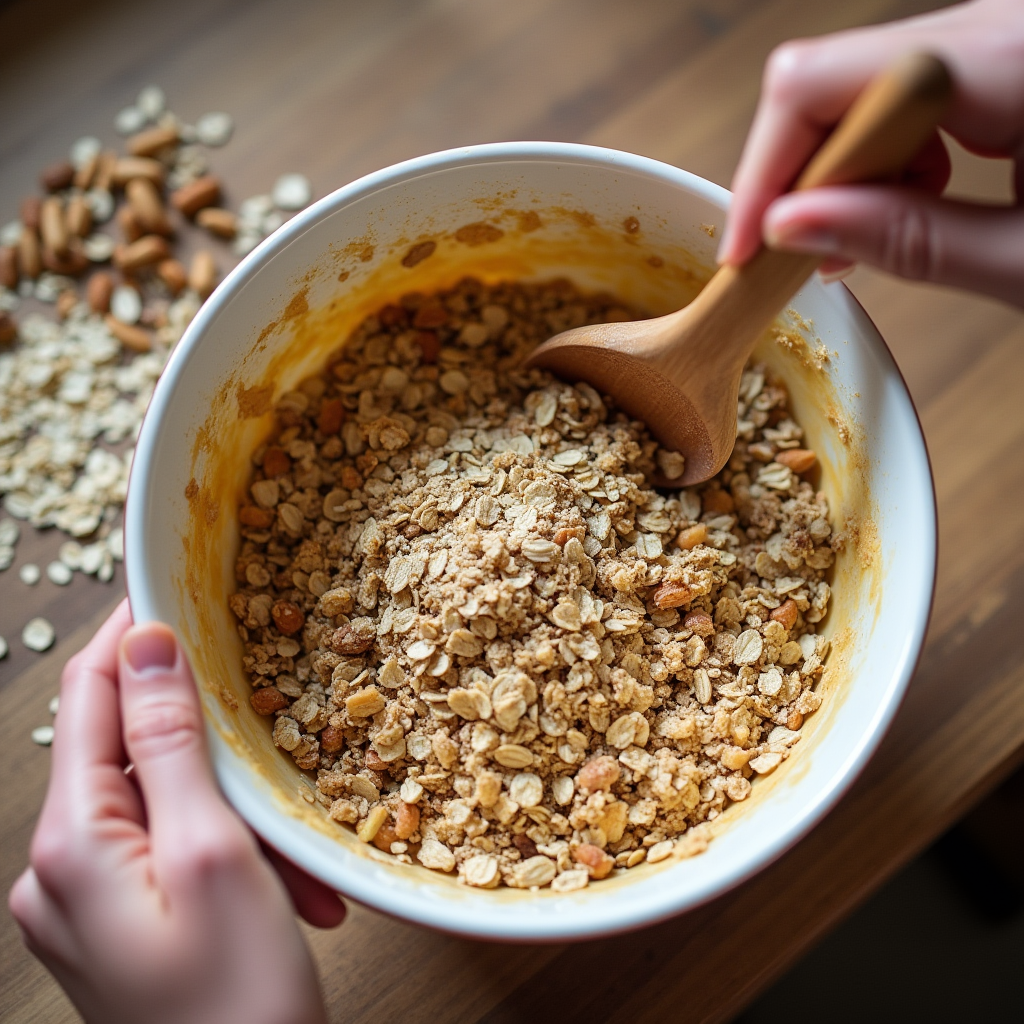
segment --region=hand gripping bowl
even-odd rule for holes
[[[828,695],[821,710],[807,719],[796,755],[715,820],[715,838],[704,855],[643,866],[575,893],[474,889],[419,866],[404,866],[334,823],[310,797],[313,783],[272,743],[269,723],[251,712],[235,621],[227,605],[238,542],[236,507],[249,482],[250,455],[272,430],[274,399],[320,367],[363,316],[408,291],[446,288],[468,273],[487,281],[568,277],[584,289],[605,289],[654,315],[682,306],[709,275],[729,196],[722,188],[663,163],[616,151],[555,143],[505,143],[438,153],[396,165],[349,184],[299,214],[245,259],[208,300],[176,348],[159,382],[137,444],[126,511],[127,579],[135,620],[162,620],[177,629],[198,678],[217,775],[230,802],[260,836],[314,876],[368,906],[423,924],[476,937],[522,941],[578,939],[642,926],[705,902],[762,869],[819,821],[863,767],[890,723],[910,678],[925,634],[935,574],[935,512],[929,465],[918,421],[900,374],[875,327],[842,285],[811,282],[795,297],[784,344],[765,338],[757,354],[788,382],[794,412],[822,463],[820,485],[828,494],[834,522],[850,539],[834,566],[832,606],[824,627],[833,647],[820,688]]]

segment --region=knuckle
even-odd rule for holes
[[[37,832],[32,841],[30,849],[30,864],[40,883],[46,890],[55,891],[63,887],[78,869],[80,843],[76,842],[68,830],[43,829]]]
[[[177,858],[177,866],[179,873],[199,882],[228,874],[236,875],[253,860],[254,844],[240,829],[227,827],[205,829],[203,836],[196,838],[182,847]]]
[[[766,62],[764,76],[764,88],[774,99],[785,99],[795,94],[800,87],[801,73],[807,63],[809,44],[800,40],[790,40],[776,47],[770,54]]]
[[[19,926],[27,932],[31,929],[35,918],[36,906],[29,889],[28,876],[24,874],[17,879],[8,896],[8,907],[12,916]]]
[[[125,742],[133,757],[155,757],[184,750],[200,742],[201,732],[201,722],[197,710],[186,705],[167,701],[151,702],[136,710],[125,724]]]

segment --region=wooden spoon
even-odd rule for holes
[[[554,336],[535,350],[525,365],[546,369],[567,380],[588,382],[600,392],[613,396],[621,410],[644,421],[662,446],[685,456],[685,473],[674,481],[654,481],[677,486],[699,483],[715,475],[730,458],[736,436],[738,392],[742,372],[758,338],[821,262],[819,257],[778,252],[762,247],[746,265],[721,267],[687,307],[663,317],[641,321],[581,327]],[[931,54],[917,53],[903,57],[869,83],[800,176],[794,189],[886,179],[901,171],[935,129],[952,96],[952,82],[946,66]]]

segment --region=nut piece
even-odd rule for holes
[[[211,175],[207,175],[183,186],[174,191],[170,196],[170,204],[185,216],[192,217],[200,210],[213,205],[220,199],[221,187],[219,179]]]
[[[161,261],[156,268],[157,273],[172,295],[177,295],[187,284],[188,276],[184,266],[179,260],[171,258]]]
[[[388,817],[387,807],[378,804],[371,809],[364,822],[357,830],[356,835],[362,842],[367,843],[372,841]]]
[[[787,631],[792,629],[796,622],[798,615],[798,607],[795,601],[790,598],[785,601],[777,608],[770,613],[770,619],[780,623]]]
[[[18,264],[20,275],[33,280],[39,277],[42,270],[41,248],[39,238],[35,228],[24,225],[18,245]]]
[[[775,456],[775,461],[788,467],[793,473],[800,474],[808,472],[817,462],[816,453],[812,450],[796,448],[780,451]]]
[[[149,179],[153,184],[159,186],[163,184],[165,172],[162,164],[157,160],[146,157],[133,157],[118,158],[113,166],[111,176],[111,184],[118,187],[123,187],[132,179],[141,177]],[[94,188],[99,187],[94,184]]]
[[[212,291],[216,282],[217,274],[216,264],[212,255],[208,250],[200,250],[195,253],[189,270],[188,281],[189,286],[203,299],[207,298]]]
[[[106,325],[111,334],[127,348],[133,351],[143,353],[152,350],[152,338],[149,331],[138,326],[126,324],[109,314],[105,318]]]
[[[666,609],[679,607],[689,602],[693,596],[690,588],[682,584],[666,582],[657,587],[652,596],[652,600],[658,609]]]
[[[675,541],[676,546],[682,550],[690,550],[698,545],[706,542],[707,538],[707,528],[705,524],[701,523],[681,530]]]
[[[178,141],[178,131],[176,127],[156,127],[144,130],[130,137],[126,142],[126,148],[131,155],[137,157],[152,157],[170,146],[176,145]]]
[[[0,311],[0,345],[6,345],[13,341],[17,334],[17,328],[13,319],[7,311]]]
[[[64,256],[68,250],[68,233],[64,218],[63,203],[58,197],[49,197],[42,204],[40,216],[40,232],[43,246],[57,256]]]
[[[269,686],[255,691],[250,698],[250,702],[256,713],[262,716],[267,716],[288,706],[288,699],[277,687]]]
[[[576,775],[576,783],[583,792],[594,792],[600,790],[608,791],[619,779],[621,772],[619,765],[615,759],[607,755],[603,755],[595,758],[585,764]]]
[[[237,219],[234,213],[227,210],[215,207],[209,207],[199,211],[195,218],[196,223],[216,236],[227,239],[231,239],[235,237],[237,230]]]
[[[114,286],[113,276],[103,270],[91,275],[86,287],[86,299],[91,309],[97,313],[106,313],[109,309]]]
[[[334,631],[329,644],[330,648],[337,654],[361,654],[372,648],[376,641],[375,637],[362,634],[356,631],[350,625],[345,625]]]
[[[161,262],[169,257],[170,251],[167,241],[159,235],[151,234],[142,237],[128,245],[115,250],[113,264],[121,270],[133,270]]]
[[[89,233],[92,227],[92,213],[91,209],[83,196],[77,194],[69,200],[65,214],[66,227],[70,233],[80,238],[85,238]]]
[[[167,235],[171,233],[170,223],[159,192],[155,184],[147,178],[139,177],[128,182],[125,191],[127,200],[138,224],[144,231]]]
[[[573,856],[576,862],[584,866],[590,878],[597,880],[607,877],[615,866],[615,860],[599,847],[588,843],[582,843],[573,852]]]
[[[277,446],[271,446],[266,451],[263,458],[262,467],[267,477],[276,477],[288,473],[291,468],[291,459],[283,449]]]
[[[317,428],[325,436],[337,433],[345,419],[346,411],[340,398],[326,399],[321,403],[320,411],[317,418]]]
[[[71,289],[66,289],[60,293],[56,301],[56,312],[61,320],[65,320],[78,302],[78,297],[76,292]]]
[[[329,754],[338,752],[344,747],[344,737],[343,730],[329,725],[320,732],[320,742],[322,751]]]
[[[699,636],[706,637],[713,635],[715,631],[713,621],[711,617],[708,613],[701,610],[694,610],[685,615],[683,623],[684,627],[689,629]]]
[[[46,192],[56,192],[70,187],[74,179],[75,173],[75,167],[68,161],[59,161],[45,168],[40,177],[40,183]]]
[[[18,270],[16,249],[12,246],[1,246],[0,251],[0,286],[13,290],[17,287],[19,275]]]
[[[420,811],[417,805],[403,802],[400,806],[396,816],[395,833],[401,841],[407,839],[418,831],[420,820]]]

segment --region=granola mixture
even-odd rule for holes
[[[750,794],[752,777],[773,772],[799,739],[803,718],[821,705],[815,690],[828,644],[814,631],[826,612],[834,545],[825,498],[802,477],[816,463],[788,412],[786,388],[755,365],[743,375],[737,447],[726,470],[702,486],[658,493],[644,483],[656,465],[667,478],[679,478],[684,465],[591,388],[519,368],[524,355],[543,339],[569,327],[632,317],[608,296],[584,296],[566,282],[486,286],[469,279],[447,293],[409,296],[364,321],[326,370],[280,399],[276,437],[256,452],[251,497],[239,511],[243,539],[232,598],[257,713],[274,717],[273,741],[317,777],[315,798],[366,842],[476,886],[580,888],[618,868],[699,852],[707,843],[700,826]]]

